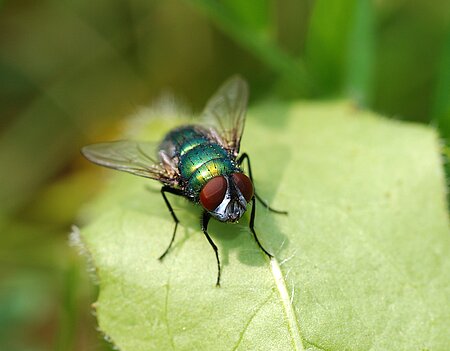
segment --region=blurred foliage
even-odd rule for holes
[[[80,158],[79,147],[94,140],[113,138],[121,127],[121,119],[168,90],[198,111],[210,93],[229,75],[239,72],[250,81],[252,102],[269,96],[281,99],[308,98],[350,98],[362,105],[389,116],[436,125],[448,146],[450,138],[450,2],[443,0],[432,0],[428,2],[332,0],[241,1],[233,0],[173,0],[161,1],[135,0],[61,1],[5,0],[0,3],[0,162],[3,166],[0,175],[0,273],[0,350],[65,350],[104,349],[108,347],[95,330],[95,321],[88,306],[95,293],[85,273],[86,267],[67,244],[67,235],[81,205],[95,193],[101,182],[98,172]]]

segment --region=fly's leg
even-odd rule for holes
[[[256,210],[255,197],[253,197],[252,200],[252,206],[250,220],[249,227],[253,235],[255,240],[262,251],[270,258],[274,257],[273,256],[273,255],[268,252],[261,244],[259,241],[254,228],[254,222],[256,214]]]
[[[201,222],[202,230],[206,238],[213,249],[215,253],[217,264],[218,273],[217,277],[216,286],[220,287],[220,282],[221,272],[220,261],[217,247],[209,235],[207,231],[208,224],[211,217],[206,211],[204,211],[201,218]]]
[[[252,181],[254,188],[255,189],[254,181],[253,180],[251,168],[250,161],[249,157],[247,153],[243,153],[237,160],[238,164],[241,165],[245,159],[247,160],[247,164],[249,173],[250,180]],[[266,201],[265,201],[257,194],[255,190],[254,189],[255,196],[258,201],[266,208],[270,211],[279,214],[288,214],[288,212],[286,211],[282,211],[274,209],[268,205]]]
[[[254,224],[256,213],[256,207],[255,198],[259,200],[265,207],[274,212],[279,213],[288,213],[283,211],[278,211],[271,208],[263,201],[256,195],[256,190],[255,192],[255,196],[253,196],[252,201],[252,206],[250,218],[249,227],[253,235],[255,240],[260,248],[269,258],[273,257],[261,244],[257,236],[254,228]],[[250,162],[248,154],[244,153],[238,158],[237,162],[241,165],[245,158],[247,162],[250,180],[253,182],[253,180]]]
[[[288,213],[288,211],[281,210],[277,210],[269,206],[267,202],[264,200],[255,192],[255,196],[258,201],[266,208],[270,211],[274,213],[287,215]]]
[[[159,258],[159,261],[163,259],[170,249],[174,241],[179,221],[177,217],[174,212],[172,207],[166,196],[166,193],[170,193],[176,195],[181,196],[183,195],[181,191],[182,190],[175,189],[170,187],[166,185],[164,185],[161,189],[161,193],[166,204],[170,212],[175,223],[175,225],[172,237],[169,245],[165,251]]]

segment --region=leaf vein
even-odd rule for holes
[[[309,340],[305,339],[305,343],[306,342],[315,348],[322,351],[332,351],[328,349],[323,348],[325,347],[320,346],[317,344]]]
[[[168,313],[169,303],[170,283],[170,277],[169,275],[169,280],[167,284],[166,285],[165,307],[164,310],[164,316],[166,324],[168,336],[169,336],[171,346],[173,350],[175,350],[174,339],[173,334],[170,327],[169,322]]]
[[[248,321],[245,325],[243,331],[242,331],[238,340],[235,346],[232,351],[236,351],[243,339],[244,335],[248,329],[253,320],[259,312],[270,300],[273,296],[273,291],[254,311],[254,312],[251,316]]]

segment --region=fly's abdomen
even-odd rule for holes
[[[207,136],[206,137],[206,132],[199,127],[195,126],[184,126],[175,129],[168,133],[162,142],[159,148],[161,150],[165,150],[170,157],[177,157],[184,156],[185,154],[199,145],[208,143],[210,142]]]

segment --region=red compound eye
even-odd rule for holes
[[[226,179],[222,176],[217,176],[208,181],[202,189],[200,193],[200,201],[203,207],[208,210],[212,211],[220,205],[225,196],[227,188],[227,183]]]
[[[252,199],[253,195],[254,192],[252,183],[250,179],[245,175],[241,173],[234,173],[233,172],[232,177],[236,185],[239,189],[247,202],[248,202]]]

